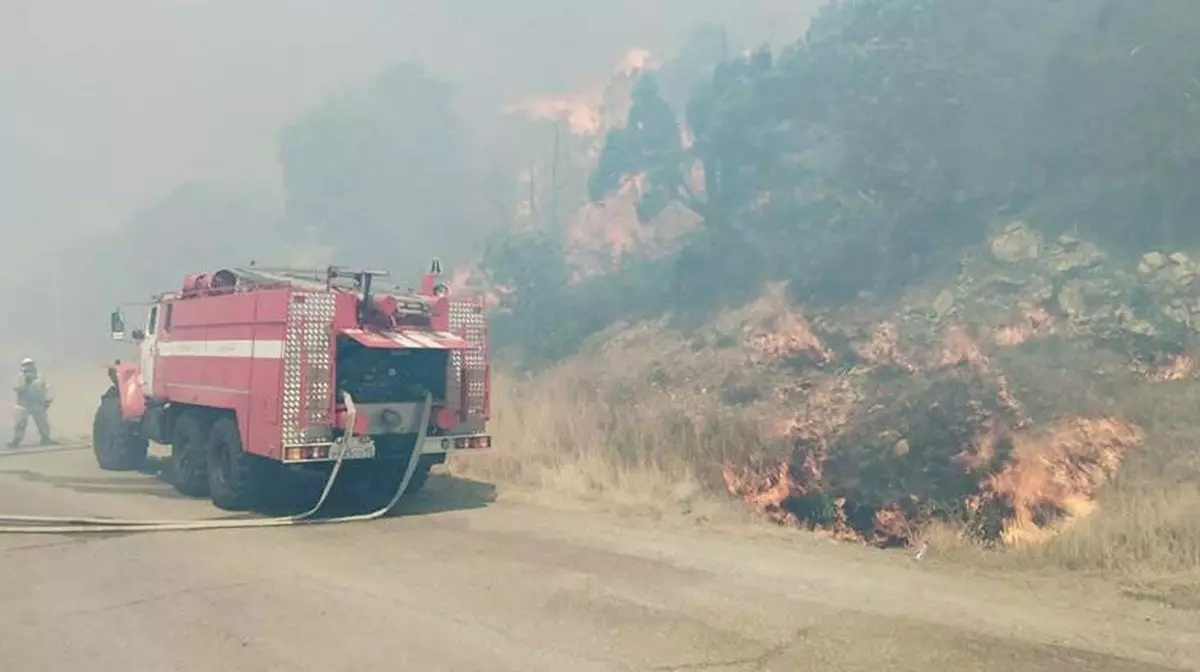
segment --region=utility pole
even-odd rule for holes
[[[553,153],[551,165],[551,181],[549,198],[550,202],[549,222],[551,226],[557,228],[558,223],[557,218],[558,171],[560,140],[561,119],[556,118],[554,128]]]
[[[54,333],[52,346],[54,351],[53,357],[58,361],[60,366],[66,358],[66,349],[64,339],[64,329],[65,323],[63,313],[64,302],[61,284],[62,270],[62,257],[58,255],[55,260],[53,271],[51,275],[51,291],[54,316]]]
[[[536,200],[536,183],[535,174],[536,164],[532,161],[529,167],[529,197],[530,221],[533,222],[537,211]]]

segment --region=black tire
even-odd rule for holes
[[[364,465],[370,469],[362,476],[360,495],[361,501],[372,510],[379,509],[390,502],[399,486],[408,465],[407,460],[382,460],[378,462]],[[433,463],[420,459],[401,499],[402,502],[416,494],[425,486]]]
[[[421,491],[427,483],[433,464],[432,462],[428,462],[422,457],[419,461],[407,488],[404,494],[404,498],[415,495]],[[398,479],[396,485],[398,487]]]
[[[218,508],[231,511],[239,511],[252,508],[264,502],[270,464],[263,458],[247,453],[243,449],[236,421],[232,416],[222,416],[215,421],[208,433],[207,450],[207,474],[210,497]]]
[[[143,436],[139,422],[125,420],[122,416],[119,397],[115,389],[110,389],[102,397],[94,417],[92,433],[92,442],[95,458],[99,467],[104,470],[115,471],[124,471],[137,470],[144,466],[148,451],[148,440]]]
[[[206,430],[208,429],[206,419],[200,411],[189,410],[181,413],[175,421],[171,435],[171,458],[169,466],[169,480],[180,493],[194,497],[203,497],[209,494],[207,441]]]

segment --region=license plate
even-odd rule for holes
[[[345,446],[345,459],[369,459],[374,458],[376,454],[376,450],[374,442],[368,438],[360,439],[356,438],[347,443],[343,439],[338,439],[331,447],[329,455],[331,459],[336,460]]]

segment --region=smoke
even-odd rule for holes
[[[664,2],[652,9],[628,0],[568,5],[537,0],[501,4],[467,0],[439,4],[377,0],[349,3],[326,0],[262,0],[251,4],[190,0],[163,3],[153,0],[5,0],[0,7],[0,70],[5,116],[0,119],[0,173],[10,192],[23,197],[4,199],[4,221],[54,229],[54,233],[119,225],[124,215],[187,180],[237,179],[277,189],[276,132],[286,120],[329,94],[368,79],[391,63],[413,59],[460,86],[470,98],[500,100],[517,92],[562,89],[589,75],[606,72],[614,58],[638,43],[664,49],[694,22],[715,19],[747,24],[762,20],[775,1],[745,4],[726,0]],[[796,9],[797,26],[806,13]]]
[[[285,262],[328,262],[331,241],[278,232],[284,209],[278,139],[284,125],[331,97],[365,84],[396,63],[413,60],[452,85],[471,135],[472,161],[487,164],[489,151],[502,151],[512,127],[498,122],[507,103],[572,92],[609,77],[616,62],[626,70],[645,65],[650,54],[669,54],[698,22],[724,22],[747,42],[790,41],[802,32],[812,8],[773,0],[670,0],[650,6],[628,0],[569,4],[539,0],[498,3],[470,0],[435,3],[387,0],[262,0],[252,3],[182,0],[166,3],[149,0],[0,0],[0,209],[0,276],[6,291],[0,295],[0,357],[36,356],[55,376],[133,353],[107,340],[106,314],[118,304],[144,301],[150,294],[173,287],[187,273],[213,264],[228,265],[266,256]],[[397,212],[396,222],[418,239],[429,222],[410,222]],[[449,185],[430,199],[459,199],[463,185]],[[512,216],[503,202],[492,216]]]

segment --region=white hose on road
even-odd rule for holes
[[[90,449],[90,445],[82,445],[68,444],[66,445],[56,445],[42,446],[35,448],[17,449],[0,452],[0,458],[11,457],[61,452],[71,452]]]
[[[29,516],[0,514],[0,522],[17,524],[0,525],[0,534],[52,534],[119,533],[162,531],[184,531],[278,527],[298,525],[343,523],[377,519],[387,514],[399,501],[407,489],[418,464],[431,415],[432,399],[427,392],[418,436],[403,476],[391,500],[380,509],[367,513],[329,518],[314,518],[329,496],[345,458],[357,416],[356,406],[349,394],[344,394],[347,409],[346,432],[333,466],[320,497],[314,506],[305,512],[283,517],[248,519],[166,520],[143,520],[73,517]],[[77,450],[81,447],[59,446],[25,450],[0,455],[13,456]]]

